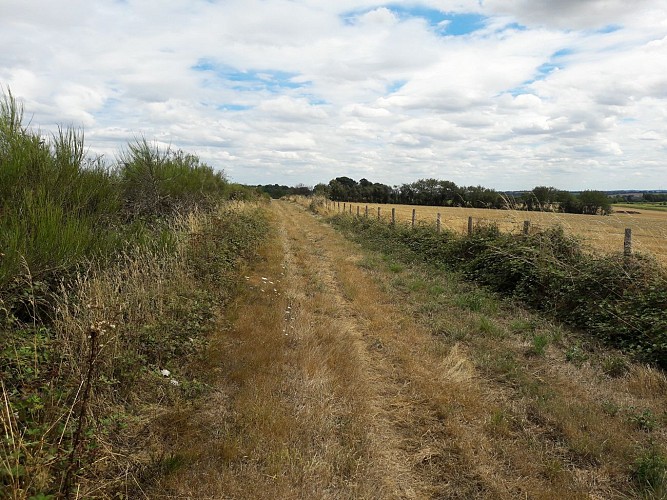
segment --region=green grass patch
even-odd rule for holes
[[[634,209],[656,211],[663,211],[667,212],[667,203],[665,202],[646,203],[638,202],[639,203],[615,204],[613,206],[613,208],[630,209],[630,210]]]

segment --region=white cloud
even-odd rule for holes
[[[124,144],[141,135],[191,151],[240,182],[316,183],[341,175],[395,184],[429,176],[505,189],[528,188],[547,181],[561,188],[667,188],[662,166],[667,147],[667,6],[651,1],[598,0],[554,2],[546,0],[428,0],[390,3],[365,0],[320,1],[316,0],[228,0],[224,2],[182,0],[72,1],[67,6],[34,0],[4,0],[0,20],[0,84],[25,101],[26,115],[45,132],[61,124],[84,126],[91,149],[111,158]],[[465,36],[447,35],[449,29],[465,30],[466,19],[456,14],[483,15],[481,24]]]

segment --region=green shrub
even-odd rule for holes
[[[517,298],[532,308],[546,312],[564,322],[648,361],[667,368],[667,271],[654,260],[642,256],[598,255],[584,252],[578,239],[568,236],[559,226],[529,235],[501,234],[496,226],[477,227],[473,234],[462,237],[449,233],[438,233],[427,227],[412,228],[401,225],[394,227],[378,220],[337,215],[331,218],[333,224],[380,251],[388,252],[405,261],[420,260],[461,272],[469,279],[485,285],[494,291]]]
[[[16,286],[15,278],[27,275],[34,279],[51,281],[67,273],[86,259],[107,255],[117,248],[121,239],[111,228],[117,223],[120,209],[120,197],[115,176],[97,160],[84,158],[84,134],[71,130],[61,130],[51,140],[45,140],[22,125],[22,108],[9,93],[0,103],[0,253],[0,290]]]
[[[162,149],[156,144],[150,144],[144,138],[128,145],[128,149],[121,154],[119,162],[119,174],[128,217],[149,219],[176,214],[179,210],[188,210],[196,206],[207,207],[224,198],[228,183],[221,172],[215,172],[210,166],[201,163],[196,156],[168,148]]]
[[[642,491],[653,494],[655,498],[664,498],[663,495],[667,494],[667,458],[657,446],[653,446],[643,452],[636,458],[632,473],[633,478]]]

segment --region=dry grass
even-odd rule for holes
[[[192,272],[195,259],[205,257],[206,228],[214,224],[238,220],[228,210],[243,211],[252,207],[222,207],[219,213],[192,213],[173,223],[171,248],[163,250],[138,247],[128,251],[108,268],[88,268],[53,297],[55,314],[48,339],[53,350],[46,355],[34,345],[34,366],[17,355],[16,366],[31,373],[50,372],[52,379],[33,394],[41,412],[27,413],[3,381],[0,405],[4,437],[0,449],[1,483],[9,489],[0,493],[0,498],[28,498],[35,492],[67,494],[73,492],[85,498],[106,498],[122,491],[128,497],[140,496],[142,484],[149,484],[173,465],[172,449],[178,441],[164,425],[184,418],[183,411],[192,396],[202,392],[204,386],[193,368],[197,352],[206,342],[206,335],[216,319],[208,317],[211,307],[223,304],[231,285],[223,274],[238,272],[226,263],[217,267],[215,289]],[[73,453],[70,449],[79,429],[82,441]],[[171,373],[167,378],[159,372],[167,368]]]
[[[298,207],[280,202],[272,204],[279,235],[264,251],[263,260],[248,272],[247,286],[230,311],[229,323],[218,330],[201,368],[213,374],[214,391],[207,398],[164,417],[164,436],[171,436],[172,467],[145,493],[148,498],[573,498],[634,498],[641,494],[631,475],[634,461],[647,446],[665,447],[665,431],[657,416],[665,414],[667,383],[661,372],[628,363],[627,373],[612,377],[606,374],[603,361],[616,356],[583,343],[576,335],[431,268],[412,267],[360,249]],[[586,353],[575,363],[568,354],[576,344]],[[537,335],[549,340],[542,350],[533,347]]]
[[[194,435],[180,451],[187,463],[156,488],[151,496],[205,498],[375,498],[384,496],[382,492],[364,483],[373,477],[364,466],[371,447],[367,441],[367,390],[360,372],[363,365],[359,358],[363,354],[349,337],[348,325],[340,319],[338,309],[327,296],[322,276],[314,272],[313,263],[301,248],[293,248],[289,235],[282,234],[276,244],[266,249],[264,262],[251,271],[247,281],[248,287],[233,307],[231,327],[218,333],[212,344],[207,364],[218,372],[216,393],[198,409],[184,434]]]
[[[387,321],[374,324],[374,331],[389,329],[408,316],[433,334],[426,338],[406,332],[405,344],[399,341],[394,356],[394,371],[401,373],[406,386],[417,395],[412,404],[433,408],[439,421],[429,423],[429,432],[441,436],[422,453],[432,457],[447,457],[445,470],[432,466],[428,469],[450,488],[437,490],[440,496],[451,498],[491,497],[496,498],[662,498],[663,490],[639,485],[638,463],[655,453],[664,457],[667,441],[665,392],[667,385],[663,371],[631,363],[618,353],[608,351],[584,338],[510,305],[505,305],[472,285],[464,285],[431,268],[412,267],[372,253],[358,260],[358,265],[385,286],[382,294],[362,292],[353,297],[360,314],[372,306],[373,299],[396,303],[395,313],[384,313]],[[448,384],[439,378],[437,359],[447,360],[454,349],[464,372],[464,384]],[[389,354],[391,343],[383,336],[382,352]],[[544,339],[540,349],[535,348],[535,338]]]
[[[468,226],[468,217],[473,217],[474,224],[497,224],[502,231],[513,232],[521,232],[524,220],[529,220],[534,228],[544,228],[560,225],[569,233],[579,237],[592,248],[605,252],[623,252],[624,228],[631,228],[633,233],[633,251],[655,255],[662,263],[667,264],[667,213],[647,210],[634,210],[638,214],[614,213],[608,216],[597,216],[543,212],[528,212],[524,211],[423,206],[362,204],[352,203],[352,213],[356,215],[358,205],[363,216],[368,205],[369,216],[377,217],[377,208],[380,207],[382,219],[389,220],[391,216],[391,209],[395,208],[397,221],[410,224],[412,216],[412,209],[416,209],[416,221],[435,226],[437,213],[441,213],[442,228],[465,234]],[[349,212],[349,202],[345,205]],[[339,210],[343,210],[342,202]]]

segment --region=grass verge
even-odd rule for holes
[[[493,484],[499,496],[549,498],[555,493],[570,498],[664,498],[666,479],[665,415],[667,415],[665,375],[661,371],[631,362],[626,355],[610,349],[584,331],[573,331],[524,309],[515,301],[464,280],[469,276],[465,267],[453,268],[442,260],[424,257],[424,246],[435,255],[446,250],[447,241],[431,234],[422,235],[406,230],[362,225],[363,221],[334,218],[334,224],[363,245],[368,253],[358,262],[361,269],[373,275],[404,312],[429,330],[441,344],[443,353],[455,348],[472,362],[475,374],[473,378],[477,399],[450,393],[450,400],[462,402],[443,407],[452,439],[478,463],[489,457],[489,475],[483,474],[485,484]]]
[[[388,248],[403,261],[424,261],[459,272],[468,279],[484,285],[492,290],[517,299],[534,309],[545,312],[563,322],[581,329],[596,338],[662,367],[667,367],[667,272],[658,262],[642,255],[624,256],[600,256],[583,251],[577,239],[568,236],[558,227],[527,235],[501,234],[495,226],[478,226],[471,235],[463,237],[447,232],[438,233],[430,228],[421,226],[413,228],[401,224],[391,225],[371,218],[336,215],[329,219],[336,227],[373,248]]]

